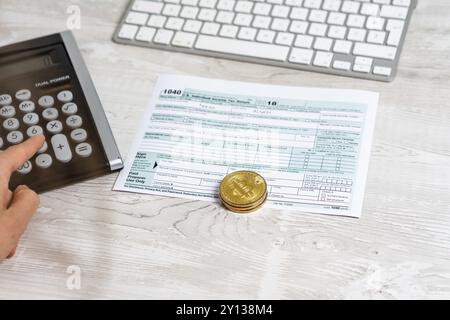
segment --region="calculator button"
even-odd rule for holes
[[[45,141],[41,148],[39,149],[37,153],[40,154],[46,152],[48,149],[48,143]]]
[[[43,97],[39,98],[38,103],[40,106],[45,108],[52,107],[54,104],[54,98],[51,96],[47,95],[45,96],[41,96]]]
[[[3,147],[4,143],[2,138],[0,136],[0,149]]]
[[[73,129],[81,127],[82,123],[82,119],[81,117],[77,115],[74,115],[67,118],[66,123],[69,127]]]
[[[75,152],[81,157],[89,157],[92,153],[92,148],[90,144],[86,143],[80,143],[82,144],[78,144],[75,148]]]
[[[18,91],[17,91],[15,95],[16,99],[20,101],[22,101],[29,100],[31,97],[31,91],[27,89],[22,89]]]
[[[5,106],[0,109],[0,115],[5,118],[15,117],[16,111],[14,107],[12,106]]]
[[[32,112],[35,110],[35,106],[34,102],[30,101],[24,101],[19,104],[19,109],[23,112],[25,113]]]
[[[45,169],[50,167],[51,166],[53,161],[50,155],[46,154],[41,154],[37,156],[35,162],[38,167],[41,168]]]
[[[62,134],[55,134],[51,139],[51,144],[57,160],[64,163],[69,162],[72,158],[72,153],[70,149],[68,141],[66,136]]]
[[[53,134],[56,134],[61,132],[63,128],[63,126],[61,122],[57,120],[53,120],[48,123],[46,127],[49,132]]]
[[[43,131],[42,127],[35,125],[36,126],[32,126],[27,129],[27,135],[30,137],[38,135],[43,135]]]
[[[21,174],[25,174],[23,175],[30,173],[32,169],[32,165],[30,161],[26,161],[22,166],[18,168],[17,172]]]
[[[43,118],[49,121],[57,119],[59,114],[58,115],[58,110],[55,108],[46,108],[42,113]]]
[[[57,96],[57,99],[62,102],[68,102],[72,101],[73,97],[73,96],[72,92],[68,90],[64,90],[64,91],[59,92]]]
[[[10,95],[6,94],[2,94],[1,96],[0,94],[0,105],[4,106],[8,105],[12,103],[12,97]]]
[[[76,113],[77,113],[78,109],[76,104],[74,103],[67,103],[63,105],[62,108],[63,113],[68,115],[72,115]]]
[[[23,122],[27,125],[36,125],[39,121],[39,116],[35,113],[29,113],[23,116]]]
[[[76,129],[71,132],[71,139],[76,142],[80,143],[85,141],[87,138],[87,134],[86,130],[79,128],[81,129]]]
[[[7,136],[7,141],[12,144],[18,144],[22,142],[24,138],[22,133],[19,131],[11,131]]]
[[[20,124],[18,120],[15,118],[11,118],[4,120],[3,125],[4,128],[9,131],[13,131],[18,129]]]

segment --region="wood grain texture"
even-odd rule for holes
[[[450,298],[450,19],[450,2],[446,0],[419,1],[406,42],[397,79],[392,83],[381,83],[189,55],[118,45],[110,40],[128,0],[39,0],[0,0],[0,45],[65,30],[68,5],[79,5],[82,15],[81,28],[75,34],[102,101],[121,152],[125,156],[158,75],[164,73],[184,74],[273,84],[378,90],[381,96],[362,218],[354,219],[268,209],[249,215],[233,215],[214,203],[116,192],[110,191],[116,176],[112,175],[45,194],[41,198],[41,206],[23,238],[16,257],[0,264],[0,298],[198,298],[347,299]],[[82,286],[80,290],[68,290],[66,268],[77,264],[82,269]]]

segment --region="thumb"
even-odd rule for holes
[[[39,198],[37,194],[26,186],[17,187],[12,196],[11,204],[7,210],[5,215],[2,216],[3,223],[9,226],[9,229],[11,232],[12,239],[14,239],[16,243],[25,230],[34,213],[37,209],[39,204]]]

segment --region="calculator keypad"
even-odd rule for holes
[[[40,97],[34,97],[29,89],[21,89],[14,93],[16,104],[9,93],[0,94],[0,118],[1,122],[0,133],[0,149],[4,149],[9,145],[16,145],[33,136],[45,134],[46,141],[35,157],[22,165],[17,171],[20,175],[26,175],[34,170],[51,168],[57,162],[66,164],[79,158],[89,158],[94,152],[92,145],[87,142],[88,133],[83,127],[83,119],[78,113],[79,109],[74,101],[74,93],[69,90],[62,90],[53,94],[47,94]]]

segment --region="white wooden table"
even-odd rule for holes
[[[67,10],[72,4],[81,8],[81,29],[74,31],[100,96],[121,152],[125,157],[158,74],[175,73],[285,85],[367,89],[380,92],[381,96],[362,218],[355,219],[267,209],[252,215],[234,215],[213,203],[110,191],[117,175],[111,175],[48,193],[41,197],[41,206],[22,240],[16,258],[0,263],[0,298],[226,298],[280,298],[284,299],[351,298],[450,298],[450,18],[450,2],[446,0],[422,0],[414,15],[404,50],[397,79],[392,84],[337,77],[278,68],[119,45],[110,40],[128,0],[39,0],[0,0],[0,45],[65,30],[68,17]],[[71,289],[66,286],[69,266],[78,266],[81,271],[81,289]]]

